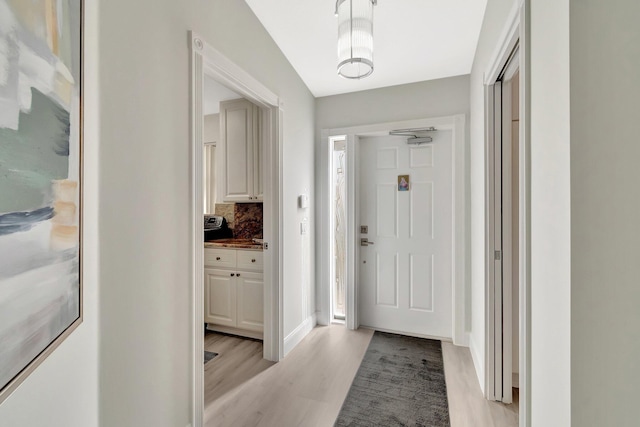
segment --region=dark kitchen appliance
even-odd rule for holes
[[[232,230],[228,228],[227,221],[223,216],[215,215],[204,215],[204,241],[219,240],[217,239],[232,238]]]

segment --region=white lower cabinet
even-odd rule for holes
[[[208,324],[208,329],[256,338],[262,338],[264,313],[263,304],[263,272],[262,253],[258,251],[253,251],[230,249],[205,249],[205,268],[204,272],[205,298],[204,322]]]
[[[232,327],[236,327],[237,308],[236,281],[229,271],[205,268],[205,322]]]
[[[236,309],[236,326],[239,328],[254,331],[262,332],[264,324],[263,295],[263,273],[243,272],[237,274],[236,281],[236,298],[237,302]]]

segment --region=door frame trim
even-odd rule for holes
[[[531,246],[531,216],[530,117],[530,0],[519,0],[514,6],[508,17],[484,76],[485,96],[485,246],[485,349],[484,378],[479,379],[484,382],[485,397],[491,399],[491,379],[490,371],[492,366],[494,342],[491,335],[494,325],[494,313],[493,309],[496,299],[490,281],[490,264],[493,260],[489,236],[492,227],[490,222],[494,217],[494,206],[490,190],[491,181],[489,177],[493,139],[496,118],[493,104],[494,86],[498,81],[514,50],[517,45],[519,51],[520,95],[519,176],[519,334],[519,392],[519,426],[524,427],[531,427]]]
[[[191,155],[190,194],[192,242],[190,254],[192,266],[190,289],[192,297],[192,356],[191,360],[192,384],[191,398],[192,404],[192,427],[202,427],[204,412],[204,366],[202,362],[203,347],[204,301],[203,193],[203,88],[205,75],[211,77],[259,106],[263,113],[261,134],[264,145],[263,155],[264,215],[264,237],[270,248],[264,251],[264,359],[278,361],[284,357],[283,304],[282,278],[283,270],[283,225],[282,221],[283,203],[282,151],[283,141],[283,109],[279,97],[244,70],[210,45],[194,32],[189,30],[191,82],[191,128],[190,145]]]
[[[453,154],[452,183],[454,194],[452,201],[452,335],[453,344],[468,347],[468,332],[466,327],[467,311],[465,301],[470,295],[468,280],[467,263],[470,241],[467,237],[467,224],[469,200],[466,165],[467,158],[466,127],[466,115],[460,115],[373,124],[360,126],[321,130],[321,138],[322,146],[320,162],[320,200],[329,200],[331,180],[329,150],[325,149],[331,138],[347,136],[347,172],[348,228],[347,233],[349,240],[347,246],[348,256],[354,271],[348,275],[347,292],[353,296],[353,309],[356,315],[347,313],[347,327],[356,328],[360,325],[357,318],[357,287],[358,279],[355,264],[359,254],[357,222],[357,189],[359,172],[356,161],[359,145],[358,140],[360,136],[373,135],[384,135],[393,129],[425,127],[433,126],[440,129],[452,131]],[[318,272],[319,310],[318,323],[327,325],[330,321],[330,298],[331,278],[328,272],[331,271],[330,242],[330,210],[329,203],[318,203],[318,216],[319,220],[317,236],[320,251]]]

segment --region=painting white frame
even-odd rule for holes
[[[78,86],[79,105],[77,130],[78,144],[77,160],[78,164],[78,206],[77,220],[78,230],[78,292],[79,306],[78,317],[72,322],[17,374],[5,385],[0,384],[0,405],[72,334],[84,321],[83,255],[84,239],[83,231],[84,213],[84,198],[83,194],[84,182],[84,151],[83,147],[84,139],[84,83],[85,15],[85,0],[78,0],[79,10],[79,60],[79,79]]]

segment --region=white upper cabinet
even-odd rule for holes
[[[221,194],[224,202],[262,202],[262,172],[261,161],[262,157],[260,139],[260,111],[258,107],[245,99],[220,102],[220,147],[222,152],[221,159]]]

